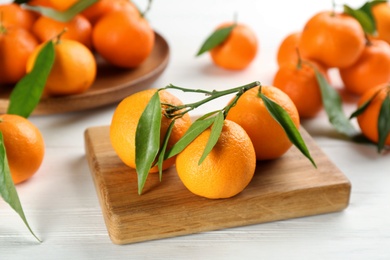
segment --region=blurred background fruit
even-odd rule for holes
[[[83,93],[91,87],[95,79],[97,67],[96,61],[91,51],[85,46],[77,41],[65,39],[55,40],[55,60],[46,83],[44,91],[48,96],[66,95]],[[30,56],[27,62],[27,72],[31,71],[37,56],[43,45],[42,43]]]
[[[210,54],[213,61],[216,65],[222,68],[232,70],[241,70],[247,67],[253,61],[257,54],[258,50],[258,41],[256,36],[253,30],[246,25],[238,23],[236,24],[226,40],[219,45],[214,48],[210,50]],[[224,28],[232,25],[234,23],[225,23],[221,25],[216,29]]]
[[[334,67],[341,68],[345,68],[350,66],[357,61],[363,50],[365,45],[365,37],[363,29],[357,20],[347,15],[328,11],[317,13],[317,14],[310,18],[305,25],[302,32],[299,44],[299,49],[303,58],[304,57],[318,62],[329,68]]]

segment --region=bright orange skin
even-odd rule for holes
[[[33,32],[41,42],[52,40],[56,37],[66,28],[66,32],[60,37],[63,39],[68,39],[75,40],[83,44],[89,48],[91,48],[92,44],[92,26],[86,18],[81,15],[76,15],[73,19],[67,22],[63,22],[57,21],[48,17],[42,16],[34,23],[32,30]]]
[[[355,63],[363,51],[365,44],[365,38],[363,30],[360,24],[353,18],[347,15],[329,12],[320,12],[312,17],[306,24],[302,32],[299,47],[302,57],[305,57],[311,60],[317,61],[329,68],[333,67],[342,68],[348,67]]]
[[[234,121],[244,128],[244,129],[248,134],[255,148],[257,160],[264,160],[275,159],[283,155],[292,145],[282,127],[275,121],[266,108],[262,100],[257,96],[259,87],[256,87],[249,90],[240,97],[237,103],[228,113],[226,119]],[[262,86],[262,93],[270,99],[282,106],[290,116],[297,128],[299,127],[300,123],[299,115],[296,107],[291,99],[283,92],[279,89],[273,86]]]
[[[361,95],[368,89],[376,86],[382,83],[390,82],[390,47],[386,41],[372,39],[370,44],[367,44],[358,60],[351,66],[347,68],[339,70],[341,78],[346,89],[350,92],[357,95]]]
[[[55,44],[55,60],[44,89],[45,93],[50,96],[55,96],[77,94],[87,91],[92,85],[96,77],[97,66],[95,58],[89,49],[79,42],[73,40],[61,39],[60,42]],[[26,69],[28,72],[32,70],[34,64],[37,56],[43,45],[42,43],[31,55],[28,60]]]
[[[297,50],[301,35],[301,32],[293,32],[288,35],[284,38],[279,46],[277,54],[277,60],[278,66],[282,66],[283,63],[292,63],[294,64],[298,62],[298,57]]]
[[[9,166],[12,178],[15,184],[21,183],[34,175],[39,169],[44,157],[45,149],[44,141],[39,129],[26,119],[17,115],[11,115],[5,114],[0,116],[0,132],[2,132]]]
[[[38,43],[37,39],[29,32],[23,28],[19,27],[10,27],[6,28],[2,28],[6,31],[2,32],[0,27],[0,83],[13,84],[19,81],[26,73],[25,69],[28,58],[33,51],[37,47]]]
[[[210,153],[200,165],[198,164],[208,140],[211,132],[210,128],[203,132],[178,155],[176,161],[176,167],[178,175],[185,186],[193,193],[200,196],[212,199],[228,198],[236,195],[245,189],[250,182],[254,174],[256,166],[256,160],[254,148],[249,137],[243,129],[237,124],[226,119],[222,131],[217,143]]]
[[[120,159],[127,165],[132,168],[136,169],[135,141],[136,131],[139,119],[141,116],[152,96],[158,90],[154,89],[147,89],[133,94],[122,100],[115,110],[112,119],[110,127],[110,140],[113,147]],[[188,114],[185,114],[182,118],[176,119],[168,144],[168,149],[174,145],[184,134],[191,125],[191,120]],[[160,91],[159,94],[161,102],[176,105],[181,105],[182,103],[178,98],[166,91]],[[171,121],[163,115],[162,117],[160,137],[162,142]],[[175,163],[175,156],[163,162],[163,169],[166,169]],[[158,172],[158,167],[153,167],[150,172]]]
[[[123,11],[114,11],[107,14],[98,21],[94,27],[93,32],[93,44],[97,52],[106,60],[113,65],[124,68],[134,68],[140,65],[143,61],[147,59],[153,49],[155,36],[153,30],[145,19],[139,15],[134,15],[134,13],[125,10]]]
[[[256,56],[258,49],[258,41],[256,36],[254,32],[247,26],[243,24],[237,24],[231,32],[231,33],[225,41],[216,47],[210,50],[210,54],[213,61],[216,65],[222,68],[232,70],[240,70],[244,69],[249,66]],[[225,23],[217,28],[222,28],[227,27],[232,25],[232,23]]]
[[[274,78],[273,83],[274,86],[280,89],[290,97],[295,104],[301,118],[314,118],[322,108],[322,97],[319,84],[318,84],[314,70],[311,66],[316,67],[327,79],[327,73],[312,62],[310,66],[307,61],[302,63],[301,68],[298,67],[297,62],[293,63],[283,63],[279,68]]]
[[[31,29],[33,24],[37,18],[36,14],[30,11],[23,9],[17,4],[11,3],[13,4],[7,4],[1,5],[0,3],[0,13],[2,17],[2,22],[3,26],[7,27],[12,26],[16,26],[21,27],[27,30]]]
[[[87,18],[91,23],[93,25],[102,17],[107,14],[113,11],[117,11],[126,10],[135,14],[135,15],[139,15],[139,13],[137,9],[133,3],[127,0],[100,0],[83,11],[81,14]]]
[[[49,0],[50,5],[56,10],[61,11],[66,11],[68,9],[77,2],[80,0]]]
[[[358,102],[358,108],[364,103],[370,99],[374,94],[380,91],[378,95],[373,99],[371,103],[363,113],[357,117],[358,124],[362,132],[367,138],[376,143],[378,142],[379,137],[377,127],[379,114],[383,101],[390,91],[390,87],[389,83],[384,83],[386,84],[381,84],[373,88],[368,89],[362,96]],[[385,144],[390,146],[390,134],[386,139]],[[390,109],[390,107],[387,108]]]
[[[379,3],[381,4],[377,4],[372,7],[372,13],[374,17],[376,24],[377,34],[377,38],[385,41],[390,44],[390,5],[387,3]]]
[[[35,6],[40,6],[53,8],[53,7],[50,0],[31,0],[27,3],[30,5]]]

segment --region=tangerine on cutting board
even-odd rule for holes
[[[178,175],[185,186],[193,193],[200,196],[212,199],[228,198],[236,195],[245,189],[251,180],[254,174],[256,166],[256,157],[253,145],[249,137],[243,128],[232,121],[225,120],[222,131],[217,143],[212,150],[201,164],[198,163],[202,155],[209,138],[211,130],[210,128],[203,132],[193,141],[177,156],[176,163],[176,167]]]
[[[15,184],[21,183],[34,175],[39,169],[44,157],[45,149],[44,141],[39,129],[28,120],[20,116],[16,115],[2,114],[4,115],[0,115],[0,132],[2,132],[9,166],[12,178]]]
[[[119,157],[125,164],[132,168],[136,169],[135,143],[136,129],[140,118],[148,103],[157,90],[155,89],[147,89],[133,94],[122,100],[115,110],[112,119],[110,127],[110,139],[112,146]],[[191,125],[191,119],[187,113],[183,117],[176,119],[168,144],[167,149],[170,149],[184,134]],[[166,91],[159,91],[161,103],[165,103],[175,105],[182,105],[182,102],[172,94]],[[172,120],[162,115],[160,139],[162,141]],[[166,169],[175,163],[175,156],[164,161],[163,165],[163,169]],[[150,173],[158,171],[157,165],[151,169]]]
[[[232,107],[228,113],[226,119],[233,121],[242,126],[249,136],[254,146],[257,160],[267,160],[277,158],[281,156],[293,145],[281,126],[275,120],[267,110],[262,99],[258,95],[259,87],[255,87],[245,92],[238,100],[235,106]],[[296,127],[298,128],[300,124],[299,114],[295,105],[288,95],[279,89],[273,86],[262,86],[262,92],[264,95],[278,104],[289,114]]]

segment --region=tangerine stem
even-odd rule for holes
[[[256,81],[239,87],[221,91],[213,90],[212,92],[198,89],[189,89],[176,86],[172,85],[169,85],[162,89],[177,89],[186,92],[201,93],[209,95],[208,97],[197,102],[176,106],[168,104],[161,104],[169,107],[165,111],[165,115],[169,118],[175,118],[180,117],[189,112],[210,101],[226,95],[232,94],[237,92],[236,96],[232,102],[223,109],[225,118],[230,108],[234,106],[241,95],[250,89],[261,85],[260,81]],[[183,112],[176,113],[181,110]]]
[[[3,34],[7,32],[7,31],[4,25],[3,24],[3,11],[1,11],[0,14],[0,33]]]
[[[298,58],[297,68],[299,71],[302,67],[302,59],[298,48],[296,48],[296,50]]]
[[[141,18],[142,16],[144,18],[149,11],[150,11],[152,3],[152,0],[148,0],[148,3],[146,8],[145,11],[144,10],[141,14]]]

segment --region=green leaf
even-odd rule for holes
[[[167,157],[164,159],[170,158],[178,154],[182,151],[198,136],[204,131],[211,126],[215,119],[213,118],[206,118],[208,119],[197,120],[194,122],[182,137],[168,152],[165,157]]]
[[[138,193],[141,194],[147,178],[149,172],[155,160],[159,150],[160,144],[160,133],[162,116],[162,112],[160,100],[158,90],[152,97],[148,103],[139,120],[136,131],[136,138],[135,142],[136,154],[136,168],[138,180]]]
[[[62,22],[67,22],[74,18],[74,16],[75,16],[93,4],[99,1],[97,0],[81,0],[83,1],[78,1],[68,9],[67,10],[62,12],[48,7],[37,6],[33,6],[25,4],[22,5],[25,9],[37,12],[44,16],[49,17],[55,20]]]
[[[360,24],[365,32],[372,35],[375,34],[376,30],[376,25],[375,20],[371,11],[371,4],[368,2],[358,9],[354,9],[348,6],[349,5],[344,5],[344,13],[345,13],[355,18]]]
[[[40,51],[37,57],[34,65],[32,71],[24,76],[16,85],[10,95],[10,101],[7,112],[9,114],[14,114],[19,115],[26,118],[31,114],[39,102],[48,77],[55,60],[55,53],[54,44],[52,41],[48,41],[43,47]]]
[[[209,138],[202,155],[198,163],[198,165],[200,165],[211,151],[216,144],[219,138],[223,128],[224,122],[224,114],[221,110],[214,118],[214,121],[212,126],[211,131]]]
[[[267,109],[271,115],[283,128],[289,139],[301,152],[304,155],[310,160],[314,167],[317,167],[303,139],[291,118],[287,112],[278,104],[261,93],[259,93],[260,98],[262,99]]]
[[[233,24],[233,25],[227,27],[219,28],[208,37],[201,47],[196,56],[199,56],[204,53],[211,50],[212,49],[224,42],[228,37],[233,29],[236,25],[237,24]]]
[[[159,172],[159,176],[160,182],[162,179],[162,168],[165,156],[166,150],[171,133],[175,123],[175,120],[172,120],[168,128],[165,136],[164,137],[163,143],[158,159],[157,165],[158,165]]]
[[[360,106],[359,106],[357,110],[352,113],[349,118],[350,119],[351,119],[360,115],[364,112],[371,103],[376,96],[377,96],[380,91],[379,89],[370,99],[365,102]]]
[[[4,201],[9,204],[14,211],[19,215],[31,233],[40,243],[41,241],[33,232],[28,223],[24,213],[20,202],[19,197],[13,182],[10,171],[7,158],[6,153],[3,136],[0,131],[0,194]]]
[[[378,152],[382,151],[385,145],[386,140],[390,133],[390,96],[388,93],[381,106],[381,107],[378,119],[378,127],[377,125],[379,138],[378,139]]]
[[[313,67],[318,82],[320,87],[322,99],[323,104],[328,117],[329,122],[334,126],[337,131],[350,137],[351,137],[357,134],[356,130],[347,117],[343,111],[342,106],[342,101],[340,96],[336,90],[331,86],[329,85],[327,81],[324,77],[317,69]]]

